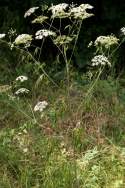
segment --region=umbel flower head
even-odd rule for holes
[[[25,12],[24,17],[25,18],[29,16],[35,12],[39,7],[33,7],[31,8]]]
[[[48,105],[49,104],[45,101],[40,101],[35,105],[34,109],[35,113],[36,111],[43,112],[43,111]]]
[[[99,65],[103,66],[107,66],[105,65],[111,66],[111,64],[106,56],[102,55],[98,55],[94,57],[93,58],[91,61],[92,62],[92,66],[101,66]]]
[[[122,37],[123,35],[125,38],[125,27],[123,27],[120,29],[120,33]]]
[[[108,35],[110,36],[101,36],[97,37],[97,38],[94,43],[94,44],[96,47],[101,46],[107,48],[108,48],[112,46],[117,45],[119,40],[118,38],[112,35]]]
[[[16,80],[17,81],[23,82],[29,79],[28,78],[27,76],[20,75],[22,76],[17,77]]]
[[[15,96],[16,95],[28,94],[29,92],[29,90],[25,88],[21,88],[19,89],[15,92]]]
[[[82,20],[87,18],[93,16],[93,14],[87,13],[87,9],[94,9],[92,8],[94,7],[89,4],[81,4],[81,5],[77,7],[73,7],[71,10],[71,14],[70,12],[72,18],[73,17],[76,19],[82,19]]]
[[[52,37],[56,36],[56,33],[50,30],[43,29],[38,31],[37,31],[35,35],[35,39],[42,39],[46,37],[51,36],[51,37],[54,36]]]
[[[72,4],[70,5],[66,3],[62,3],[54,6],[53,5],[47,10],[50,10],[52,13],[52,18],[60,18],[73,17],[75,19],[85,19],[93,15],[94,14],[87,13],[86,9],[87,11],[87,9],[91,9],[94,7],[88,4],[81,4],[80,6],[76,7],[76,5]]]
[[[71,43],[74,38],[74,37],[67,36],[65,35],[61,35],[63,36],[58,36],[54,41],[55,45],[57,45],[61,46],[62,45]]]
[[[27,47],[29,47],[31,43],[32,39],[32,35],[26,34],[22,34],[20,35],[15,39],[14,43],[15,45],[19,45],[23,44]]]
[[[52,5],[48,10],[52,12],[52,18],[63,18],[64,16],[64,18],[68,16],[68,12],[67,14],[66,9],[70,6],[66,3],[62,3],[54,6]]]

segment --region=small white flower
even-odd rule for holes
[[[25,88],[22,88],[18,89],[15,93],[15,95],[25,94],[29,93],[29,90]]]
[[[125,36],[125,27],[122,27],[120,30],[122,36]]]
[[[27,76],[22,76],[24,75],[17,77],[16,80],[17,81],[23,82],[29,79],[28,78]]]
[[[87,47],[89,48],[92,47],[93,43],[93,41],[90,41]]]
[[[14,46],[14,43],[10,43],[10,50],[13,50]]]
[[[6,35],[7,34],[0,34],[0,39],[3,39]]]
[[[33,7],[31,8],[25,12],[24,17],[25,18],[29,16],[35,12],[39,7]]]
[[[22,34],[20,35],[15,39],[14,44],[18,45],[22,44],[26,44],[28,47],[31,43],[32,39],[32,35],[26,34]]]
[[[56,33],[52,31],[44,29],[37,31],[35,35],[35,39],[42,39],[49,36],[56,36]]]
[[[77,6],[77,5],[76,3],[75,5],[73,1],[70,5],[70,8],[73,8]]]
[[[96,56],[91,60],[92,64],[92,66],[96,66],[101,65],[105,66],[106,65],[111,66],[111,64],[106,56],[102,55],[98,55]]]
[[[76,127],[79,128],[81,125],[81,121],[79,121],[76,123]]]
[[[35,105],[34,109],[35,113],[36,111],[43,112],[43,111],[48,105],[49,104],[45,101],[40,101]]]
[[[23,151],[25,153],[29,152],[28,151],[28,148],[24,148]]]

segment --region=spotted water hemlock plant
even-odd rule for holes
[[[51,5],[51,7],[46,7],[44,10],[42,7],[42,14],[37,16],[35,15],[35,11],[38,9],[40,9],[40,7],[33,7],[31,8],[25,13],[24,18],[30,17],[32,15],[36,16],[36,18],[32,20],[31,21],[32,24],[41,24],[41,30],[36,31],[35,36],[28,34],[22,34],[18,36],[17,37],[13,43],[13,44],[17,45],[24,44],[24,45],[28,43],[28,48],[30,45],[32,40],[37,39],[41,40],[48,37],[51,37],[52,40],[54,36],[54,40],[59,42],[58,37],[59,37],[65,40],[66,41],[67,40],[66,44],[71,42],[73,40],[69,40],[69,38],[77,38],[78,31],[80,30],[80,27],[82,20],[87,18],[91,16],[93,16],[93,14],[87,12],[88,9],[92,9],[93,8],[91,5],[87,4],[82,4],[79,6],[73,4],[61,3],[62,4],[55,5]],[[69,25],[65,25],[63,29],[63,27],[61,24],[61,19],[65,19],[63,18],[68,18],[69,20]],[[54,19],[59,19],[60,21],[60,25],[55,27],[54,24]],[[67,29],[68,29],[68,33],[67,31],[65,35],[64,36],[63,31]],[[60,39],[60,43],[62,43],[61,41]],[[56,41],[55,44],[57,45]],[[47,26],[48,24],[48,28]]]
[[[106,58],[111,58],[113,51],[118,47],[119,43],[119,39],[114,35],[110,35],[106,36],[102,36],[96,37],[98,38],[94,41],[94,45],[96,49],[96,54],[102,54],[106,56],[108,57]]]
[[[120,39],[115,36],[116,35],[110,34],[112,35],[103,36],[103,35],[96,38],[97,39],[93,42],[92,40],[88,45],[88,48],[94,47],[95,49],[94,56],[91,61],[91,64],[93,68],[94,66],[94,70],[99,71],[99,76],[103,71],[103,75],[106,75],[112,72],[114,75],[114,69],[116,62],[117,64],[118,58],[118,53],[116,53],[120,45]]]
[[[49,56],[52,50],[52,56],[54,56],[54,62],[55,60],[60,63],[63,62],[66,66],[67,81],[69,86],[69,71],[73,56],[76,46],[81,27],[83,20],[93,16],[93,14],[92,13],[88,13],[88,9],[89,10],[93,9],[93,5],[85,4],[78,5],[74,4],[61,3],[57,5],[51,5],[50,7],[46,6],[38,7],[33,7],[26,11],[24,15],[24,18],[30,20],[31,24],[33,24],[34,30],[37,30],[34,32],[29,34],[25,33],[18,35],[14,40],[13,42],[11,39],[11,49],[16,48],[20,49],[26,52],[35,63],[36,64],[41,64],[40,59],[41,55],[46,55],[41,53],[47,41],[51,41],[53,47],[51,50],[48,43],[48,47],[49,50],[48,55]],[[57,50],[55,55],[54,53],[53,55],[53,49],[54,48]],[[31,53],[30,48],[31,46],[33,50],[35,51]],[[48,75],[44,72],[43,67],[42,68],[43,73],[47,76]],[[42,44],[38,47],[37,44]],[[39,30],[35,29],[39,28]],[[38,13],[39,15],[36,14]]]

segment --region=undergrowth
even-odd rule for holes
[[[34,23],[38,22],[43,22],[48,19],[52,21],[48,30],[43,30],[37,31],[35,37],[41,40],[47,37],[59,35],[56,39],[52,40],[60,52],[56,57],[52,66],[48,68],[46,63],[40,59],[41,52],[44,47],[43,40],[40,48],[35,47],[34,53],[31,47],[33,36],[26,34],[22,34],[15,38],[16,33],[12,29],[8,36],[9,40],[0,40],[3,47],[3,56],[4,62],[0,67],[1,74],[0,97],[0,187],[3,188],[96,188],[125,188],[125,130],[124,126],[125,122],[125,101],[124,92],[125,78],[120,76],[115,76],[115,68],[118,58],[118,50],[123,41],[112,35],[99,37],[88,45],[89,48],[95,48],[90,61],[88,65],[89,69],[85,72],[79,72],[75,70],[72,64],[72,59],[75,52],[81,26],[83,19],[93,15],[86,12],[86,7],[91,10],[93,6],[87,5],[77,6],[73,5],[69,8],[67,4],[63,4],[62,9],[58,11],[54,11],[55,6],[50,8],[46,7],[42,11],[46,13],[47,9],[52,12],[51,19],[43,15],[35,18]],[[69,17],[73,27],[67,26],[68,30],[73,35],[69,36],[61,35],[61,19]],[[60,19],[60,26],[58,32],[53,25],[54,19]],[[6,49],[10,57],[13,57],[13,66],[8,62],[4,49]],[[25,18],[36,11],[40,7],[35,7],[25,13]],[[74,35],[73,30],[74,24],[78,24],[75,29],[76,35]],[[55,28],[55,33],[49,30],[50,28]],[[71,51],[70,58],[68,52],[69,48]],[[64,62],[64,66],[60,67],[61,62]],[[72,23],[72,17],[77,21]],[[70,45],[68,44],[74,40],[74,44]],[[6,37],[2,33],[0,37]],[[84,8],[85,16],[82,12]],[[79,16],[78,11],[81,11]]]
[[[0,187],[4,188],[13,187],[21,188],[42,187],[54,188],[59,187],[75,187],[95,188],[99,187],[113,188],[124,187],[124,178],[125,172],[124,165],[125,150],[124,152],[125,132],[124,130],[125,116],[124,100],[121,100],[120,91],[122,88],[119,83],[111,80],[101,80],[96,86],[91,97],[88,101],[84,101],[85,93],[87,92],[87,88],[79,85],[78,83],[73,84],[70,90],[70,106],[68,106],[67,99],[65,92],[65,87],[60,89],[50,88],[48,87],[42,88],[41,98],[48,100],[48,105],[43,115],[33,112],[34,98],[28,99],[9,99],[7,93],[0,93],[0,103],[1,107],[0,114],[0,122],[1,126],[0,137]],[[78,111],[78,106],[80,107]]]

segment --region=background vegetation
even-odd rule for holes
[[[33,27],[28,19],[24,19],[24,14],[30,7],[62,3],[64,1],[54,0],[39,1],[37,0],[4,0],[0,0],[0,33],[7,33],[9,37],[0,41],[0,187],[3,188],[90,188],[125,188],[125,87],[125,68],[124,64],[125,60],[124,49],[125,51],[124,36],[122,38],[120,34],[120,28],[125,27],[125,5],[124,0],[104,0],[96,0],[92,2],[88,0],[83,1],[94,6],[94,16],[84,20],[78,34],[78,40],[69,67],[67,58],[72,54],[72,44],[69,48],[63,61],[62,55],[58,57],[59,50],[48,41],[43,47],[42,53],[36,47],[41,47],[39,41],[33,44],[36,48],[30,47],[28,52],[26,48],[12,47],[13,41],[19,34],[25,33],[34,34],[39,28],[39,26]],[[110,66],[93,67],[90,59],[99,54],[106,56],[112,62]],[[107,50],[104,46],[96,46],[94,42],[98,36],[115,36],[115,44],[112,45],[109,41]],[[44,102],[43,112],[35,110],[35,106],[40,101]],[[16,93],[21,88],[27,88],[26,93],[18,95]],[[25,81],[20,81],[19,76],[24,75]],[[73,2],[81,5],[82,1]],[[43,55],[38,60],[39,53]],[[59,26],[57,21],[54,26]],[[65,3],[72,3],[69,0]],[[62,54],[65,55],[65,49]]]

